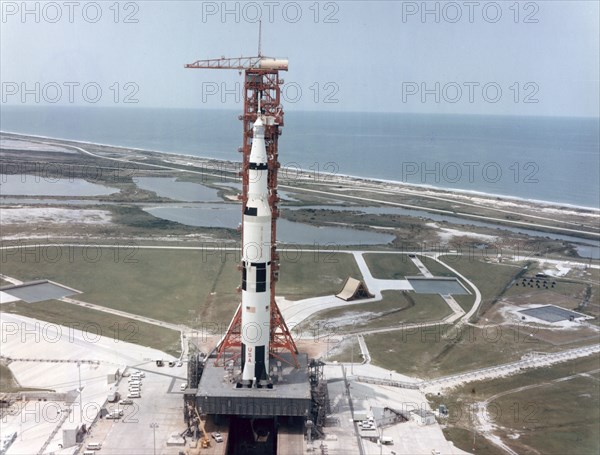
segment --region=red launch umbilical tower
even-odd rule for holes
[[[268,200],[272,216],[271,221],[270,316],[269,357],[291,363],[279,354],[284,351],[290,352],[293,365],[298,367],[296,345],[275,301],[275,286],[279,273],[279,256],[276,250],[276,230],[279,213],[277,206],[279,199],[277,192],[279,163],[278,156],[278,141],[284,122],[284,113],[280,101],[282,80],[279,76],[279,71],[287,71],[289,62],[285,59],[278,59],[261,56],[259,44],[259,56],[253,57],[227,58],[200,60],[190,64],[186,64],[184,68],[201,69],[232,69],[244,71],[244,110],[240,118],[243,123],[243,143],[240,149],[243,157],[241,174],[242,180],[242,193],[239,197],[242,203],[242,213],[246,213],[246,206],[248,199],[250,154],[253,137],[253,127],[259,115],[265,120],[264,137],[268,163]],[[217,347],[218,352],[216,362],[219,364],[239,358],[242,345],[242,308],[240,304],[224,336]]]

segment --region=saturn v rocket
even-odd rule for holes
[[[241,353],[242,385],[248,387],[263,387],[269,382],[270,307],[271,247],[271,228],[272,214],[269,202],[268,177],[268,161],[265,142],[265,128],[263,116],[259,114],[253,126],[253,136],[249,159],[247,200],[243,216],[242,255],[242,287],[241,320],[242,349]]]

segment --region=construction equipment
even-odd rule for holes
[[[200,440],[200,447],[203,448],[209,448],[211,444],[210,443],[210,438],[209,438],[205,428],[205,422],[202,418],[198,411],[197,407],[194,406],[194,410],[198,420],[198,428],[202,435],[202,437]]]
[[[198,433],[195,434],[202,436],[198,440],[199,444],[197,448],[187,451],[187,455],[194,455],[199,454],[201,449],[205,449],[210,447],[210,440],[209,436],[206,431],[205,426],[205,421],[202,417],[195,405],[191,403],[187,403],[187,407],[189,418],[188,424],[188,428],[191,433],[192,429],[192,425],[194,425],[195,423]]]

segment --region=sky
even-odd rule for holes
[[[599,117],[599,11],[598,1],[417,1],[306,1],[209,2],[191,1],[83,1],[27,2],[2,0],[0,28],[0,77],[2,84],[2,105],[92,105],[96,106],[241,109],[241,78],[237,71],[184,69],[184,64],[207,58],[254,56],[258,51],[258,17],[262,19],[262,55],[289,58],[289,71],[282,75],[285,81],[283,97],[286,110],[554,116]]]

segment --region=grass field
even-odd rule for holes
[[[3,305],[3,312],[13,313],[57,324],[61,324],[74,329],[83,329],[95,334],[106,336],[119,341],[133,343],[158,349],[175,356],[179,355],[181,351],[180,335],[177,331],[138,321],[54,300],[36,303],[17,302]]]
[[[348,362],[361,363],[363,360],[361,353],[360,346],[356,336],[353,336],[342,341],[332,349],[330,355],[326,357],[328,361]]]
[[[535,454],[541,448],[543,453],[560,455],[565,453],[590,454],[597,453],[600,442],[598,427],[600,420],[600,405],[599,384],[597,379],[584,376],[579,376],[563,382],[557,382],[503,396],[495,401],[495,405],[502,409],[508,409],[513,412],[504,412],[497,422],[504,427],[516,430],[521,436],[513,443],[521,454]]]
[[[449,270],[443,265],[433,259],[423,256],[418,257],[428,270],[435,276],[455,277],[456,276],[453,272]],[[444,261],[444,255],[438,258],[443,262],[454,268],[454,265],[459,261],[461,261],[465,258],[462,256],[450,256],[446,257],[446,261]]]
[[[349,330],[365,330],[399,325],[405,323],[412,323],[434,321],[439,321],[453,312],[439,295],[408,293],[395,290],[382,291],[382,301],[350,305],[319,312],[308,319],[305,324],[310,327],[320,321],[328,321],[340,331]]]
[[[493,325],[485,329],[471,326],[464,326],[458,331],[446,325],[439,324],[435,326],[401,330],[382,334],[374,334],[365,336],[374,364],[406,374],[429,378],[442,376],[518,360],[525,354],[532,351],[553,352],[589,344],[590,340],[580,340],[570,343],[564,343],[558,346],[534,337],[530,337],[531,330],[505,325]]]
[[[322,250],[298,253],[287,251],[281,254],[281,263],[280,278],[277,284],[276,293],[284,296],[289,300],[297,300],[312,297],[339,293],[349,275],[362,281],[362,275],[352,254]]]
[[[518,295],[526,294],[534,292],[539,293],[547,293],[566,297],[570,299],[574,298],[578,301],[582,301],[587,284],[558,280],[554,288],[549,287],[549,289],[543,289],[543,287],[539,289],[534,285],[533,287],[525,286],[521,286],[521,280],[516,283],[520,285],[518,286],[513,285],[507,289],[504,295],[508,297]]]
[[[447,257],[441,256],[441,260],[470,280],[479,290],[482,296],[482,301],[478,315],[484,314],[501,294],[521,269],[517,267],[507,265],[490,263],[485,261],[474,259],[467,256],[453,257],[449,256]],[[472,306],[474,297],[469,295],[455,296],[455,298],[462,308],[468,311]],[[436,270],[443,266],[439,264],[434,265],[432,260],[428,258],[426,267],[436,267]],[[451,273],[447,269],[445,273]]]
[[[88,249],[64,247],[50,255],[50,250],[40,252],[36,255],[23,255],[18,254],[7,256],[3,265],[3,273],[22,280],[49,279],[84,292],[76,297],[84,301],[169,322],[198,327],[205,323],[229,323],[241,297],[236,289],[241,283],[241,273],[238,269],[240,258],[238,252],[207,248],[203,251],[195,250],[136,249],[131,247],[113,248],[97,248],[91,245]],[[299,299],[338,292],[347,276],[362,277],[352,255],[343,253],[315,252],[297,254],[287,251],[281,258],[280,281],[277,288],[277,293],[292,299]]]
[[[586,374],[600,368],[600,357],[592,356],[555,365],[550,369],[536,369],[506,378],[472,383],[452,390],[441,396],[433,395],[428,397],[433,408],[444,403],[450,411],[445,434],[459,447],[470,452],[472,448],[472,412],[469,407],[474,403],[489,400],[488,410],[498,428],[496,432],[508,446],[520,454],[546,454],[550,455],[573,454],[580,455],[595,454],[600,443],[600,434],[597,423],[600,419],[600,385],[594,373]],[[484,450],[483,445],[488,444],[481,434],[476,434],[476,453],[501,453],[492,448]]]
[[[420,274],[418,269],[406,254],[386,254],[366,253],[363,256],[373,277],[379,279],[403,279],[407,276],[415,276]]]
[[[182,251],[124,248],[70,248],[64,247],[59,261],[44,260],[44,255],[40,253],[40,261],[35,261],[35,257],[10,256],[3,266],[4,273],[25,281],[43,278],[50,279],[82,291],[76,298],[92,303],[174,323],[184,323],[202,316],[215,318],[221,307],[234,308],[235,282],[238,274],[233,261],[222,262],[215,256],[208,256],[200,251]],[[216,297],[210,292],[217,292]]]
[[[474,438],[473,432],[469,429],[457,426],[450,426],[448,427],[443,427],[442,430],[446,439],[453,442],[455,446],[470,453],[490,455],[505,455],[506,452],[477,433]]]

